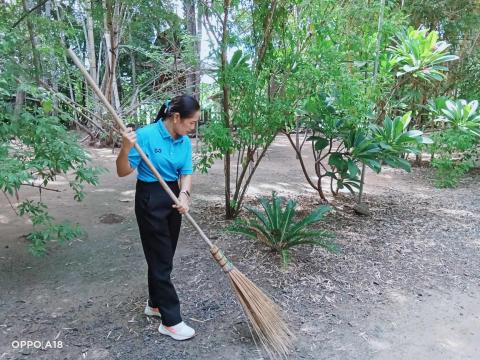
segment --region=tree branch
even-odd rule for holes
[[[29,14],[45,4],[45,3],[49,1],[50,0],[44,0],[37,5],[31,9],[27,11],[13,24],[12,29],[14,28],[29,15]]]
[[[19,214],[18,213],[11,202],[9,198],[4,190],[2,190],[2,191],[6,198],[12,209],[18,217]]]
[[[302,170],[307,181],[313,189],[314,189],[318,191],[317,185],[316,187],[310,178],[306,169],[305,165],[303,161],[303,157],[301,156],[301,152],[297,149],[292,139],[291,138],[290,134],[287,133],[289,132],[284,132],[284,133],[287,137],[290,143],[294,149],[298,156]]]
[[[61,192],[60,190],[56,189],[49,188],[38,185],[22,183],[21,186],[30,186],[36,188],[38,188],[42,190],[45,190],[57,192]]]

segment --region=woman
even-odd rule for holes
[[[200,115],[200,108],[196,99],[186,95],[176,97],[162,106],[154,123],[147,125],[136,132],[129,128],[123,135],[123,142],[121,150],[116,161],[118,176],[122,177],[131,174],[136,168],[138,173],[135,200],[135,212],[143,248],[148,267],[148,280],[149,298],[145,310],[145,315],[161,316],[162,321],[158,329],[161,334],[168,335],[177,340],[185,340],[194,336],[196,332],[182,321],[178,297],[170,277],[174,255],[181,225],[181,214],[188,212],[192,178],[192,152],[190,140],[187,134],[194,130]],[[134,147],[135,142],[137,142],[179,200],[180,204],[177,206],[163,189],[158,181]]]

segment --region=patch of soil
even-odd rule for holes
[[[110,213],[109,214],[105,214],[99,217],[100,223],[107,224],[115,224],[122,223],[125,219],[125,217],[116,214]]]

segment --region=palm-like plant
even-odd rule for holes
[[[284,208],[282,205],[282,199],[272,192],[271,199],[265,197],[260,199],[260,203],[263,208],[263,212],[253,208],[245,207],[255,217],[251,219],[237,219],[235,223],[227,229],[230,231],[243,234],[251,238],[256,239],[263,243],[272,249],[280,253],[284,266],[290,262],[290,254],[289,249],[294,246],[305,244],[319,245],[331,251],[338,251],[338,246],[327,239],[334,237],[330,232],[323,230],[313,229],[307,229],[308,226],[323,219],[324,215],[330,211],[331,207],[327,205],[321,206],[299,221],[294,220],[295,214],[296,202],[289,199]]]
[[[399,67],[397,77],[409,74],[416,78],[420,78],[429,82],[433,80],[440,81],[445,78],[445,73],[449,69],[442,64],[458,59],[458,56],[450,54],[446,51],[450,45],[444,41],[438,41],[439,35],[437,31],[428,32],[428,29],[420,29],[416,30],[410,27],[405,31],[399,32],[394,40],[396,45],[388,48],[391,54],[390,65]]]
[[[437,121],[447,123],[453,128],[480,137],[480,113],[477,112],[478,106],[478,101],[467,102],[466,100],[458,100],[454,101],[448,100],[445,103],[445,108],[441,109],[442,114],[435,120]]]

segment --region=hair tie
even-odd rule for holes
[[[165,103],[166,108],[165,112],[168,117],[168,114],[170,110],[170,105],[171,101],[169,100],[168,99]]]

